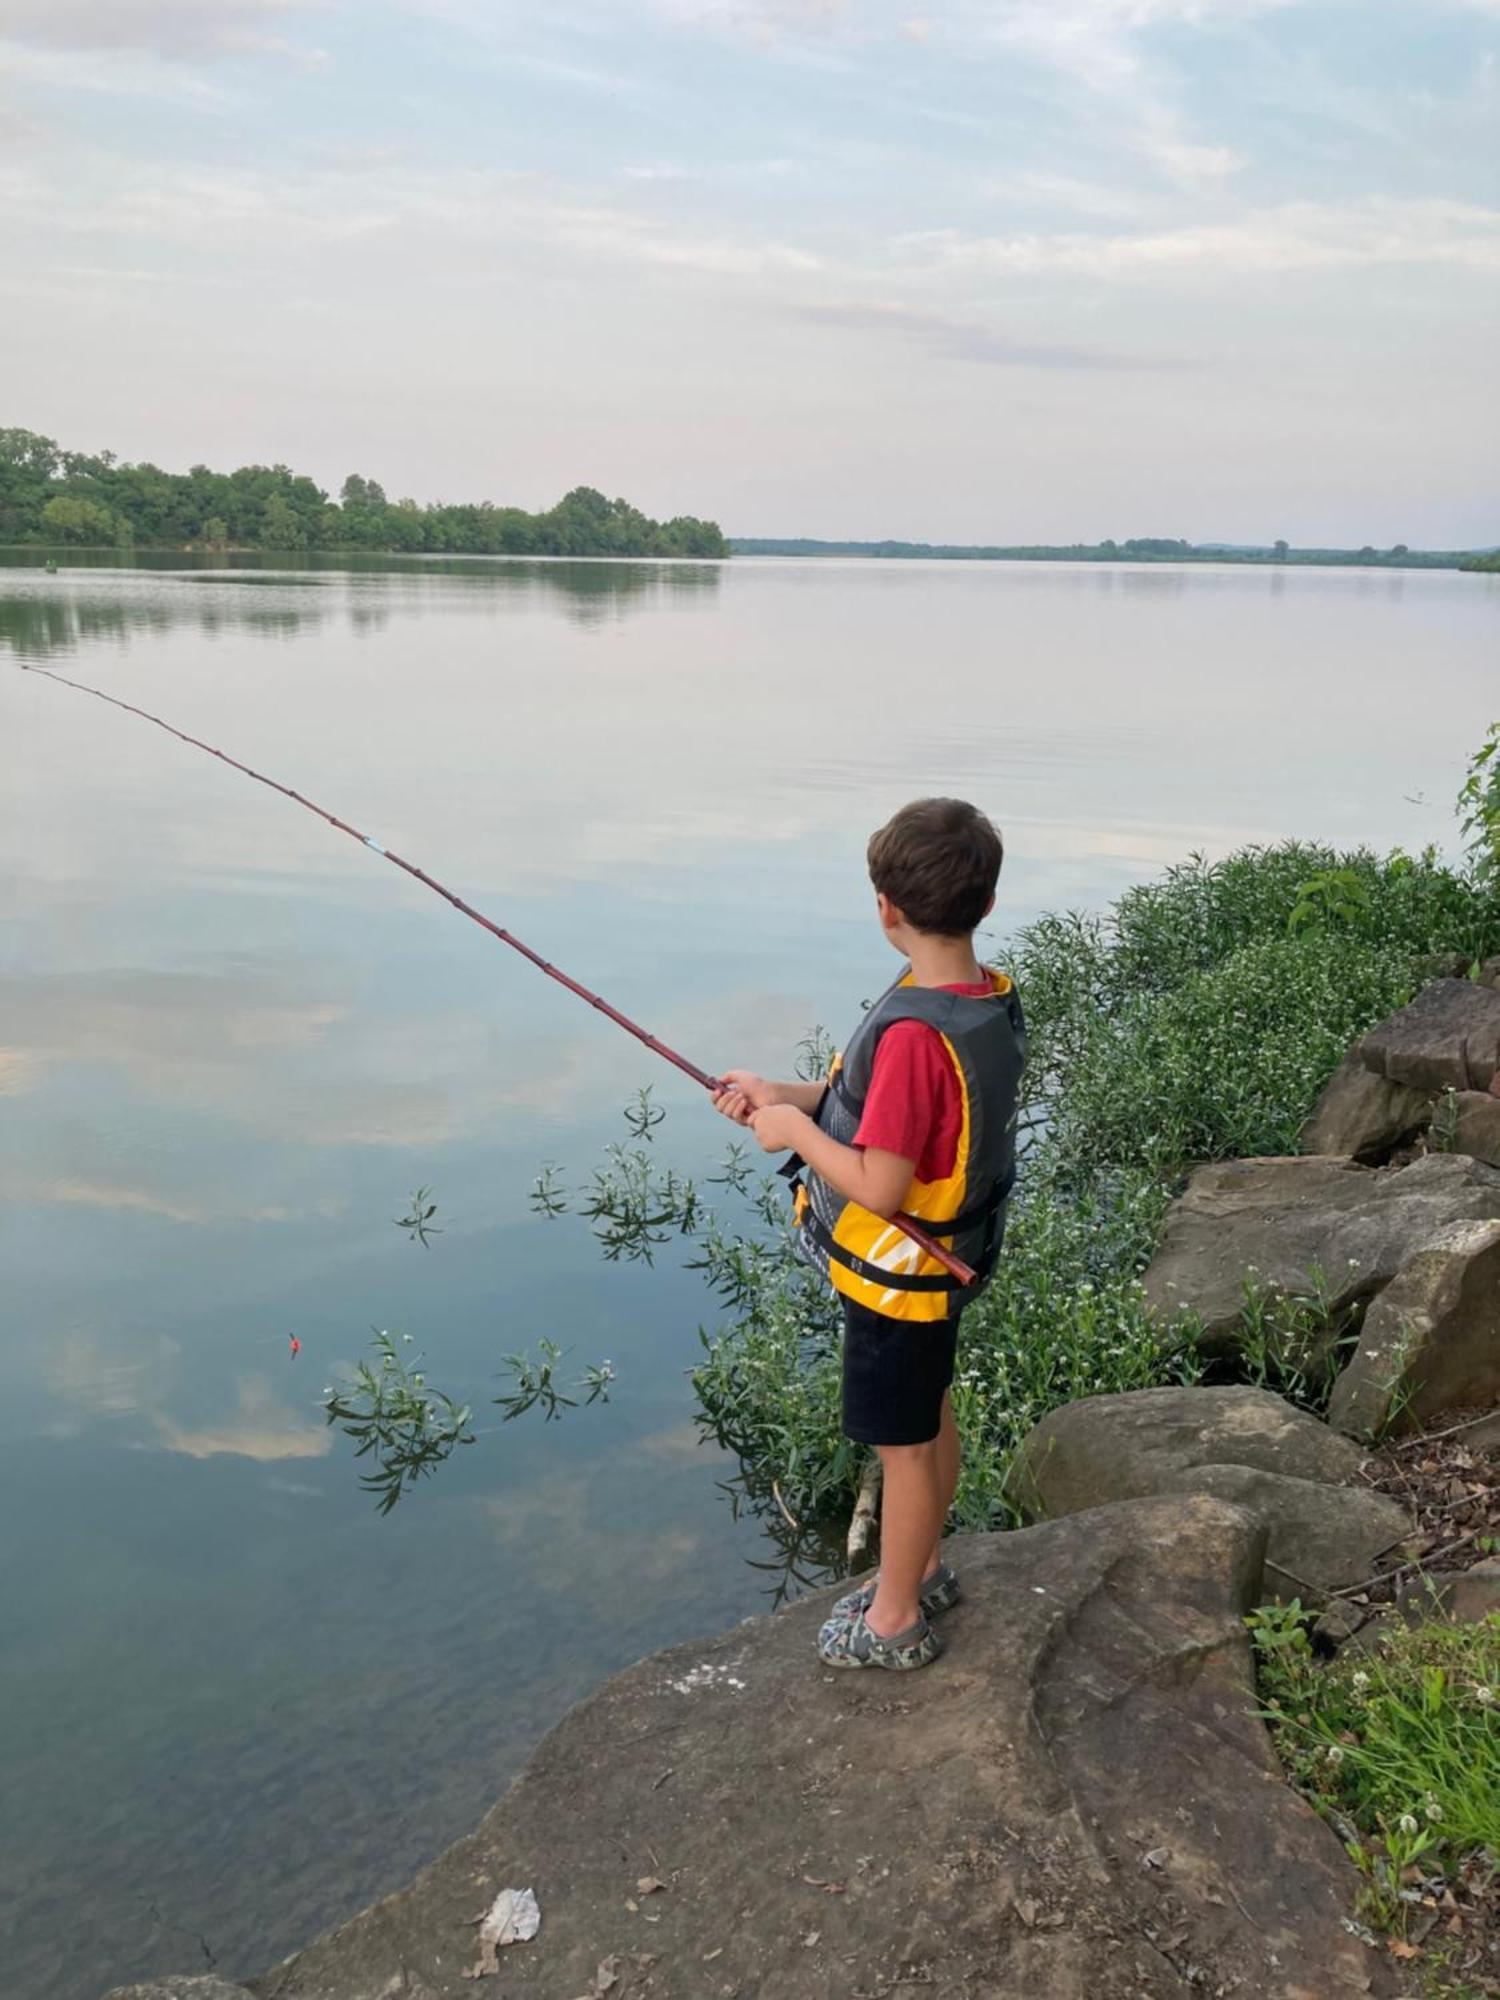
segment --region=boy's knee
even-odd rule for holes
[[[935,1459],[939,1439],[935,1438],[914,1444],[886,1445],[878,1447],[879,1456],[887,1469],[907,1464],[918,1465]]]

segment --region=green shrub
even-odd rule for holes
[[[1008,957],[1026,1006],[1031,1041],[1022,1112],[1025,1155],[1003,1254],[989,1288],[964,1316],[954,1400],[966,1443],[957,1517],[972,1528],[1007,1519],[1004,1475],[1017,1444],[1047,1411],[1077,1397],[1190,1378],[1194,1365],[1186,1326],[1164,1330],[1147,1311],[1140,1281],[1171,1193],[1194,1160],[1292,1150],[1312,1102],[1354,1038],[1417,991],[1434,954],[1500,951],[1500,888],[1486,877],[1445,868],[1431,851],[1416,858],[1291,844],[1247,850],[1213,865],[1198,857],[1124,896],[1109,914],[1053,913],[1025,928]],[[732,1316],[705,1340],[693,1378],[705,1428],[742,1457],[748,1477],[804,1514],[831,1512],[857,1489],[863,1454],[840,1435],[836,1313],[830,1297],[796,1260],[781,1188],[754,1175],[742,1148],[719,1180],[736,1213],[653,1162],[650,1130],[635,1128],[645,1146],[613,1148],[582,1204],[607,1256],[649,1256],[678,1234],[696,1237],[695,1262]],[[1247,1291],[1247,1377],[1316,1404],[1328,1377],[1310,1325],[1285,1323]]]
[[[1316,1659],[1308,1639],[1308,1614],[1298,1604],[1263,1608],[1248,1620],[1257,1646],[1259,1689],[1284,1762],[1297,1785],[1337,1825],[1366,1878],[1366,1912],[1379,1927],[1404,1935],[1408,1915],[1421,1909],[1420,1900],[1404,1893],[1414,1863],[1426,1874],[1500,1869],[1500,1612],[1477,1624],[1392,1625],[1380,1645],[1361,1655],[1344,1651],[1328,1664]]]

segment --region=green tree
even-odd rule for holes
[[[73,544],[103,546],[114,544],[118,540],[119,524],[108,508],[95,500],[71,494],[58,494],[47,500],[41,511],[41,523],[47,538]]]
[[[260,538],[261,547],[273,550],[294,550],[306,547],[306,531],[295,510],[280,493],[272,492],[265,502]]]
[[[1277,539],[1274,544],[1274,553],[1278,560],[1285,560],[1289,552],[1289,543],[1284,539]]]

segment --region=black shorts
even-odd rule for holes
[[[841,1295],[845,1326],[842,1386],[843,1430],[852,1440],[869,1445],[902,1445],[928,1442],[939,1433],[943,1397],[953,1381],[959,1316],[955,1314],[943,1321],[919,1322],[887,1318]]]

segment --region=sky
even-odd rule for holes
[[[0,421],[170,467],[286,461],[333,489],[354,469],[420,501],[487,498],[536,508],[587,482],[660,514],[699,512],[735,534],[1008,542],[1177,534],[1195,540],[1473,547],[1500,542],[1494,354],[1500,311],[1500,0],[550,0],[0,0]]]

